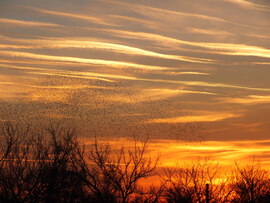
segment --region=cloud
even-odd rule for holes
[[[146,121],[145,123],[185,123],[202,122],[210,122],[223,121],[221,120],[232,118],[239,117],[242,115],[233,113],[214,112],[208,112],[207,115],[200,115],[186,116],[174,117],[168,118],[154,119]]]
[[[55,76],[66,77],[82,79],[87,79],[102,80],[108,82],[115,82],[115,81],[108,79],[105,78],[115,78],[119,79],[123,77],[124,78],[126,77],[122,76],[112,75],[106,74],[102,74],[87,72],[69,71],[63,70],[59,70],[40,68],[29,67],[10,65],[0,64],[0,66],[13,69],[23,70],[27,71],[28,74],[42,75],[51,76]]]
[[[67,81],[91,83],[97,83],[94,88],[98,89],[99,84],[117,85],[122,82],[140,90],[136,92],[131,90],[128,95],[140,97],[145,103],[155,101],[158,107],[160,101],[168,100],[173,110],[166,112],[166,116],[148,116],[145,121],[155,117],[160,124],[148,124],[152,126],[171,126],[170,122],[178,125],[180,121],[189,125],[193,120],[206,126],[208,134],[216,139],[227,139],[239,136],[239,139],[253,136],[266,137],[269,130],[267,123],[270,92],[268,77],[269,73],[270,45],[268,41],[269,29],[269,12],[265,12],[268,7],[266,1],[242,0],[230,0],[216,1],[212,0],[192,1],[143,1],[130,2],[119,0],[103,0],[67,2],[49,0],[48,2],[28,1],[8,1],[3,6],[0,16],[0,22],[2,27],[0,39],[0,73],[10,78],[1,79],[1,95],[6,95],[7,90],[21,96],[21,88],[32,89],[47,92],[56,92],[62,90],[68,92],[91,92],[93,88],[86,85],[74,85],[64,83]],[[244,123],[255,121],[262,124],[258,131],[248,132],[254,128],[232,125],[239,120]],[[52,79],[64,81],[62,85],[41,85],[31,83],[43,79],[48,80]],[[178,117],[176,113],[178,106],[183,104],[184,108],[196,110],[186,116]],[[120,93],[114,96],[115,103],[126,99],[126,95]],[[111,89],[102,91],[105,95],[99,100],[107,99],[107,92],[112,92]],[[217,149],[217,153],[223,154],[230,153],[224,151]],[[157,130],[157,134],[170,134]],[[36,80],[28,81],[30,77]]]
[[[157,89],[145,89],[145,91],[146,93],[151,95],[152,96],[157,95],[155,96],[161,95],[165,95],[170,96],[174,95],[189,94],[198,94],[213,95],[217,95],[217,94],[209,92],[197,91],[188,90],[182,89],[169,89],[163,88],[159,88]]]
[[[203,34],[208,35],[233,35],[233,33],[225,31],[219,30],[206,29],[192,28],[188,28],[188,32],[189,31],[193,33]]]
[[[196,43],[193,45],[209,49],[217,50],[221,50],[223,52],[215,52],[213,53],[229,55],[250,56],[255,56],[259,57],[270,58],[270,50],[262,47],[257,46],[253,46],[242,44],[221,43],[220,43]]]
[[[22,80],[22,78],[14,76],[9,76],[0,74],[0,101],[1,101],[13,98],[17,96],[18,94],[22,94],[23,85],[20,84],[23,82],[18,82]]]
[[[176,84],[180,84],[188,86],[192,86],[213,87],[223,88],[242,89],[248,90],[263,91],[270,92],[270,88],[260,88],[243,86],[237,85],[233,85],[221,83],[208,82],[200,81],[182,81],[159,79],[146,78],[129,76],[99,73],[92,72],[64,71],[56,71],[53,73],[46,73],[34,72],[34,71],[30,73],[32,74],[47,75],[51,75],[67,77],[88,78],[103,78],[118,79],[123,80],[142,81],[160,83]],[[35,54],[27,54],[25,55],[21,52],[14,52],[16,53],[11,52],[11,55],[9,55],[9,52],[1,52],[0,55],[3,54],[7,54],[10,56],[14,56],[27,57],[35,56]],[[45,55],[45,57],[42,56],[44,55],[37,55],[38,57],[37,59],[44,59],[53,60],[54,58],[54,57],[50,58],[50,56]],[[66,57],[60,57],[61,60],[65,61]],[[13,66],[13,68],[19,68],[24,69],[24,67],[19,67]],[[71,61],[76,60],[74,61],[80,62],[75,59],[74,59],[69,60]],[[30,67],[26,67],[27,70]],[[58,57],[57,57],[54,59],[58,59]]]
[[[55,11],[43,9],[31,7],[24,7],[26,8],[37,11],[41,13],[53,15],[59,16],[63,16],[65,17],[78,19],[86,21],[93,23],[95,23],[105,25],[115,25],[110,23],[109,23],[105,20],[96,16],[83,15],[79,14],[65,12]]]
[[[200,160],[206,160],[217,161],[220,165],[228,167],[232,166],[236,162],[243,164],[248,164],[252,161],[256,160],[261,161],[264,167],[269,167],[270,160],[269,158],[270,148],[269,150],[270,140],[243,140],[221,141],[206,141],[202,143],[187,143],[182,141],[168,140],[151,140],[149,144],[149,150],[154,154],[158,152],[162,154],[161,161],[163,166],[175,166],[178,162],[178,164],[182,164],[184,162],[188,163]]]
[[[181,47],[181,45],[187,45],[193,47],[199,47],[208,50],[209,53],[225,55],[251,56],[255,56],[259,57],[270,58],[270,51],[269,49],[258,46],[254,46],[243,44],[235,43],[219,43],[199,42],[182,40],[165,36],[157,34],[140,32],[123,31],[111,30],[111,34],[116,33],[121,36],[125,38],[133,38],[143,40],[143,39],[153,41],[155,41],[164,46],[171,47],[171,48],[177,46]],[[212,62],[214,60],[208,59],[200,59],[203,60]],[[196,50],[196,52],[200,52],[202,50]]]
[[[254,105],[268,103],[270,103],[270,95],[249,95],[245,97],[233,98],[220,98],[221,103],[234,103],[239,104]]]
[[[253,2],[246,0],[222,0],[225,1],[235,4],[236,4],[244,8],[259,10],[262,10],[270,12],[269,11],[270,7],[265,5],[259,4],[257,4]]]
[[[140,64],[136,64],[127,62],[115,61],[106,60],[98,59],[92,59],[75,57],[61,56],[45,55],[41,54],[37,54],[26,52],[5,51],[1,51],[0,55],[4,56],[13,57],[17,58],[18,57],[35,59],[40,60],[59,61],[81,63],[97,65],[103,65],[112,67],[117,68],[133,68],[137,69],[154,70],[169,70],[170,68],[158,66],[153,66]]]
[[[43,26],[48,27],[46,26],[52,27],[56,27],[60,26],[60,25],[53,23],[42,22],[36,21],[28,21],[13,19],[4,18],[0,18],[0,23],[5,23],[6,25],[10,24],[14,24],[18,26],[32,26],[45,27]]]
[[[16,85],[16,83],[12,82],[10,82],[0,81],[0,85]]]
[[[98,49],[102,49],[120,53],[132,55],[139,55],[159,58],[184,61],[195,63],[211,63],[211,60],[207,60],[193,57],[175,55],[171,55],[154,52],[143,49],[125,45],[113,43],[101,42],[97,41],[81,40],[57,39],[51,40],[44,40],[30,39],[32,40],[24,39],[17,39],[2,37],[4,39],[8,41],[27,44],[25,45],[16,45],[0,44],[0,47],[8,49],[33,49],[56,48],[83,48]]]
[[[117,4],[122,6],[124,5],[137,12],[139,12],[143,14],[144,15],[150,15],[152,12],[155,16],[160,17],[161,14],[166,15],[180,16],[184,16],[188,17],[201,19],[214,21],[221,22],[230,22],[218,17],[205,15],[201,14],[194,13],[190,12],[186,12],[174,10],[170,10],[162,8],[153,7],[140,4],[136,4],[119,1],[106,1],[109,3]]]
[[[73,85],[45,85],[47,86],[39,85],[27,85],[27,87],[41,89],[52,89],[50,90],[59,89],[73,90],[88,89],[113,89],[109,87],[104,87],[91,85],[81,84],[75,84]]]
[[[198,63],[213,63],[217,61],[210,59],[200,58],[184,56],[163,54],[134,47],[125,45],[105,42],[91,41],[61,39],[55,40],[33,40],[5,38],[3,38],[12,41],[16,41],[22,43],[26,43],[26,45],[19,46],[19,45],[2,45],[4,49],[5,48],[69,48],[91,48],[112,50],[120,53],[140,55],[184,61]],[[172,46],[179,45],[177,46],[185,45],[207,49],[208,49],[210,53],[226,55],[253,56],[261,57],[266,58],[270,58],[270,49],[265,48],[258,46],[254,46],[242,44],[222,43],[215,43],[195,42],[176,39],[160,35],[149,33],[136,32],[124,31],[110,30],[110,32],[119,34],[124,37],[130,38],[143,39],[160,42],[162,44]]]
[[[132,23],[135,24],[149,28],[151,28],[158,29],[162,24],[161,22],[151,21],[153,20],[142,19],[134,17],[118,15],[107,15],[106,18],[109,19],[114,22],[115,20],[119,26],[122,25],[124,25],[128,23]]]
[[[186,89],[178,89],[160,88],[152,88],[150,89],[144,89],[139,92],[139,96],[140,96],[143,98],[140,100],[145,101],[150,101],[166,99],[182,95],[190,94],[213,95],[217,95],[214,93],[210,92],[198,91],[194,91]]]

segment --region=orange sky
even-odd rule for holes
[[[171,163],[178,159],[194,159],[197,155],[209,157],[221,161],[247,160],[252,157],[260,157],[267,166],[270,160],[268,155],[270,122],[270,2],[259,0],[189,0],[149,1],[95,0],[91,1],[79,0],[66,1],[6,0],[0,2],[0,120],[22,120],[33,123],[51,119],[63,120],[76,125],[83,137],[100,136],[118,137],[127,136],[149,136],[155,145],[165,156],[164,163]],[[195,144],[183,144],[181,141],[200,141]]]

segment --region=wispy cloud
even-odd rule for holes
[[[225,31],[219,30],[208,29],[192,28],[188,28],[188,32],[189,31],[193,33],[203,34],[208,35],[233,35],[233,33]]]
[[[32,40],[32,41],[24,39],[19,40],[19,39],[6,38],[7,40],[20,42],[22,43],[26,43],[25,47],[17,45],[2,45],[3,48],[65,48],[69,47],[78,48],[87,48],[106,49],[111,50],[122,53],[149,56],[169,59],[186,61],[190,62],[201,63],[212,63],[216,61],[212,59],[199,58],[184,56],[163,54],[134,47],[120,44],[111,43],[94,41],[72,40],[67,39],[49,40]],[[254,46],[242,44],[222,43],[215,43],[195,42],[176,39],[156,34],[136,32],[124,31],[111,30],[112,33],[117,33],[122,36],[130,38],[143,39],[160,42],[163,44],[169,44],[170,46],[175,45],[181,46],[182,45],[186,45],[196,47],[200,47],[209,50],[209,53],[213,53],[227,55],[255,56],[259,57],[270,58],[270,49],[265,48],[258,46]]]
[[[195,91],[183,89],[170,89],[161,88],[157,89],[147,89],[144,91],[151,95],[168,95],[172,96],[173,95],[190,94],[200,94],[213,95],[217,95],[216,93],[200,91]]]
[[[0,85],[16,85],[16,83],[12,82],[8,82],[0,81]]]
[[[112,78],[121,79],[122,77],[125,78],[124,76],[120,76],[107,74],[102,74],[87,72],[70,71],[64,70],[59,70],[42,68],[38,68],[21,66],[0,64],[0,68],[1,66],[6,68],[15,69],[27,71],[28,74],[42,75],[51,76],[55,76],[66,77],[82,79],[87,79],[102,80],[108,82],[115,82],[115,81],[108,79],[105,78]]]
[[[60,25],[53,23],[42,22],[36,21],[28,21],[13,19],[4,18],[0,18],[0,23],[13,24],[19,26],[35,26],[42,27],[46,26],[53,27],[60,26]]]
[[[63,12],[50,10],[43,9],[31,7],[24,7],[33,10],[34,10],[41,13],[65,17],[78,19],[94,23],[98,24],[107,25],[114,25],[114,24],[107,22],[103,19],[96,16],[83,15],[74,13]]]
[[[173,140],[152,140],[150,144],[149,143],[149,148],[153,153],[158,152],[162,153],[163,156],[161,157],[163,165],[168,166],[173,166],[177,163],[181,164],[179,160],[187,162],[199,161],[197,160],[201,158],[202,160],[209,159],[213,161],[218,161],[220,165],[226,166],[230,166],[236,162],[241,162],[242,164],[246,164],[255,159],[263,161],[262,163],[264,167],[269,167],[270,162],[269,157],[270,150],[269,149],[270,140],[243,140],[221,141],[206,141],[202,143],[189,143],[181,142]]]
[[[242,44],[221,43],[220,43],[191,43],[195,46],[197,46],[209,49],[215,50],[219,50],[222,52],[214,52],[218,54],[231,55],[252,56],[262,57],[266,58],[270,58],[270,50],[259,46],[253,46]]]
[[[136,103],[135,99],[126,100],[126,95],[136,98],[144,103],[154,103],[162,111],[170,105],[171,109],[159,117],[149,108],[149,114],[143,120],[158,123],[146,125],[151,126],[179,126],[179,122],[189,126],[194,121],[206,126],[209,137],[216,139],[234,138],[236,133],[240,140],[251,136],[266,137],[269,130],[268,119],[270,92],[270,84],[268,80],[270,59],[269,34],[269,2],[250,0],[221,0],[181,1],[173,0],[169,3],[162,1],[147,1],[102,0],[67,2],[49,0],[45,3],[33,1],[6,1],[0,14],[1,33],[0,40],[0,87],[0,97],[10,92],[21,96],[24,88],[31,91],[32,99],[39,101],[45,100],[49,93],[63,93],[63,98],[57,95],[51,101],[59,101],[71,98],[75,100],[77,95],[92,92],[99,92],[98,88],[102,88],[100,99],[114,105],[122,101],[131,106]],[[234,156],[231,152],[218,148],[211,144],[210,149],[201,148],[202,152],[212,154],[211,149],[220,155]],[[193,110],[184,116],[178,118],[178,106]],[[129,117],[126,112],[115,112],[115,116]],[[163,131],[158,129],[156,134],[171,134],[167,129]],[[128,94],[123,93],[121,87],[127,85],[126,90]],[[259,126],[245,125],[247,123],[259,123]],[[115,88],[103,90],[103,85]],[[161,101],[168,101],[169,105],[162,105]],[[135,126],[142,120],[132,121]],[[148,114],[144,111],[131,114]],[[108,94],[113,94],[117,90],[112,100]],[[60,112],[52,112],[51,117]],[[50,80],[56,80],[52,85]],[[86,109],[82,109],[84,115]],[[240,121],[243,125],[237,125]]]
[[[145,123],[185,123],[202,122],[210,122],[223,121],[221,120],[232,118],[239,117],[242,115],[240,114],[233,113],[217,112],[208,112],[208,114],[206,115],[200,115],[186,116],[174,117],[168,118],[154,119],[146,121]]]
[[[158,17],[161,14],[166,15],[183,16],[201,19],[214,21],[223,22],[229,22],[224,19],[218,17],[195,13],[190,12],[186,12],[174,10],[170,10],[162,8],[153,7],[144,5],[126,2],[120,1],[106,1],[109,3],[117,4],[123,6],[121,5],[125,5],[132,9],[145,15],[150,15],[151,13],[155,13],[153,14]]]
[[[232,43],[219,43],[199,42],[189,41],[177,39],[157,34],[140,32],[120,31],[115,30],[111,30],[111,33],[116,33],[121,36],[125,38],[133,38],[142,40],[143,39],[153,41],[155,41],[164,46],[173,47],[177,46],[181,47],[181,45],[186,45],[194,47],[199,47],[210,51],[208,52],[211,53],[226,55],[252,56],[264,57],[265,58],[270,58],[270,51],[269,49],[258,46],[253,46],[244,44]],[[211,61],[211,59],[203,59],[206,60]],[[198,53],[202,50],[197,50]]]
[[[8,49],[33,49],[56,48],[82,48],[99,49],[103,49],[120,53],[134,55],[140,55],[167,59],[185,61],[195,63],[211,63],[212,60],[207,60],[199,58],[184,56],[164,54],[156,52],[130,46],[120,44],[103,42],[96,41],[82,40],[72,40],[66,39],[44,40],[30,39],[32,40],[24,39],[17,39],[2,37],[4,39],[8,41],[20,43],[24,43],[26,45],[0,44],[0,47]]]
[[[139,94],[143,97],[145,101],[149,101],[166,99],[182,95],[181,96],[189,94],[209,95],[216,95],[216,94],[212,92],[200,91],[195,91],[182,88],[183,89],[178,89],[160,88],[152,88],[150,89],[145,89],[140,91]]]
[[[83,63],[97,65],[105,65],[116,68],[133,68],[137,69],[156,70],[166,70],[170,69],[170,68],[158,66],[153,66],[140,64],[136,64],[127,62],[115,61],[106,60],[98,59],[92,59],[75,57],[59,56],[37,54],[26,52],[5,51],[4,52],[3,50],[0,54],[0,55],[4,56],[13,57],[18,57],[35,59],[40,60],[60,61],[68,62]]]
[[[266,103],[270,103],[270,95],[250,95],[245,97],[231,98],[220,98],[220,102],[223,103],[235,103],[239,104],[254,105]]]
[[[252,9],[260,10],[269,11],[270,7],[262,4],[258,4],[247,0],[222,0],[225,1],[229,2],[235,4],[236,4],[242,7]]]
[[[159,79],[155,79],[138,77],[119,75],[107,74],[91,72],[78,72],[74,71],[74,72],[77,76],[74,75],[69,77],[86,77],[84,76],[93,77],[98,77],[116,79],[128,80],[139,81],[143,81],[159,83],[178,84],[180,84],[188,86],[194,86],[211,87],[224,88],[241,89],[259,91],[263,91],[270,92],[270,88],[261,88],[244,86],[227,84],[221,83],[208,82],[200,81],[182,81]],[[9,55],[9,52],[2,52],[0,55],[5,53],[10,56],[24,57],[30,57],[31,59],[32,54],[28,55],[28,54],[24,55],[24,54],[20,55],[21,52],[18,52],[20,54],[16,55],[17,52],[10,54],[12,55]],[[65,76],[67,72],[72,73],[72,71],[65,71],[65,74],[57,73],[50,74],[52,75]],[[33,72],[31,73],[40,74],[46,74],[48,75],[50,73],[43,73]],[[40,57],[43,59],[47,59],[47,57]],[[65,56],[64,58],[63,56],[62,60],[65,61]],[[55,60],[58,58],[57,56]],[[76,62],[80,62],[78,61],[76,60]],[[50,60],[50,56],[49,59],[47,60]]]

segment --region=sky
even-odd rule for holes
[[[128,1],[120,0],[26,0],[0,0],[0,121],[21,120],[34,123],[49,120],[65,120],[77,126],[86,138],[90,134],[112,137],[130,135],[158,139],[159,143],[168,144],[163,140],[177,141],[181,140],[204,141],[201,151],[195,153],[216,155],[220,159],[225,156],[232,157],[243,152],[268,158],[270,119],[270,2],[266,0],[163,0],[132,0]]]

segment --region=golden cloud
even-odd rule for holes
[[[146,50],[139,48],[134,47],[120,44],[111,43],[95,41],[83,40],[58,39],[50,40],[44,40],[30,39],[32,40],[24,39],[16,39],[12,38],[2,37],[4,39],[8,41],[19,43],[24,43],[27,45],[16,45],[0,44],[0,47],[4,48],[15,49],[32,49],[55,48],[83,48],[98,49],[102,49],[116,52],[126,54],[135,55],[139,55],[153,57],[168,59],[184,61],[195,63],[211,63],[215,60],[207,60],[199,58],[185,56],[173,55],[164,54]]]
[[[116,33],[121,36],[125,38],[133,38],[140,39],[140,40],[144,39],[152,41],[155,41],[164,46],[173,47],[175,48],[177,46],[185,45],[204,48],[209,50],[209,53],[221,54],[226,55],[231,55],[254,56],[267,58],[270,58],[270,50],[262,47],[242,44],[222,43],[215,43],[195,42],[182,40],[169,37],[157,34],[138,32],[125,31],[111,30],[111,33]],[[209,59],[200,59],[203,60],[208,61],[212,61],[213,63],[213,60]],[[197,50],[198,53],[201,50]]]
[[[270,103],[270,95],[248,95],[250,96],[235,98],[224,98],[220,99],[222,103],[233,103],[242,104],[253,105],[265,103]]]
[[[231,118],[240,117],[241,115],[241,114],[222,112],[209,112],[205,115],[201,115],[183,116],[176,117],[157,119],[152,119],[144,122],[147,123],[185,123],[202,122],[214,122],[223,120]]]
[[[112,67],[117,68],[134,68],[138,69],[155,70],[169,70],[170,68],[158,66],[153,66],[140,64],[136,64],[127,62],[115,61],[106,60],[98,59],[92,59],[75,57],[59,56],[45,55],[41,54],[37,54],[26,52],[5,51],[2,51],[0,54],[1,55],[3,56],[14,57],[28,58],[40,60],[58,61],[71,62],[80,63],[98,65],[103,65]]]
[[[220,164],[226,166],[230,166],[241,159],[242,163],[246,164],[258,157],[258,160],[263,159],[263,163],[265,167],[269,167],[270,160],[268,156],[270,152],[269,146],[270,140],[252,140],[218,141],[208,141],[197,143],[188,143],[183,141],[167,140],[152,140],[149,144],[149,149],[154,153],[161,153],[162,155],[161,159],[164,166],[174,166],[181,163],[186,162],[190,162],[197,161],[200,159],[216,161]]]

